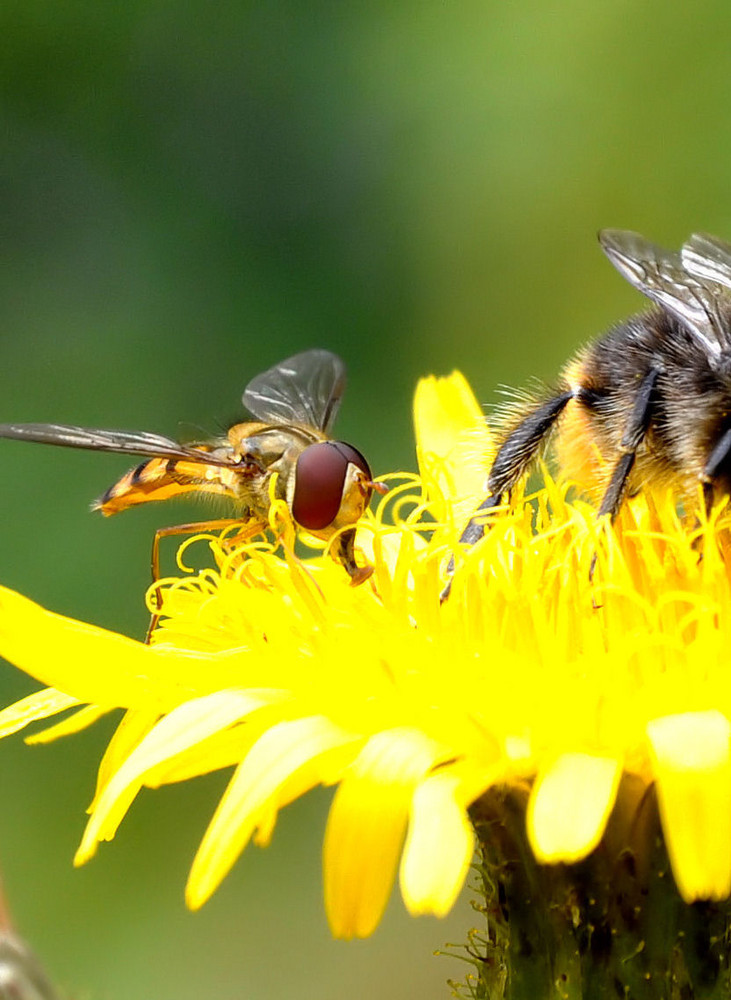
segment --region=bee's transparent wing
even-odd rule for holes
[[[681,249],[681,256],[684,268],[696,277],[720,284],[727,289],[731,289],[731,245],[713,236],[706,234],[697,233],[692,235]]]
[[[14,439],[76,448],[152,457],[192,460],[208,465],[231,466],[231,461],[220,455],[212,455],[193,446],[188,447],[163,436],[151,433],[93,429],[67,425],[39,423],[17,424],[0,424],[0,438]]]
[[[606,255],[617,269],[628,281],[649,298],[664,308],[685,326],[711,355],[718,355],[727,344],[728,337],[719,307],[719,289],[708,281],[687,269],[681,253],[669,251],[650,242],[640,235],[630,231],[608,229],[600,231],[599,240]]]
[[[345,366],[341,359],[331,352],[320,349],[312,349],[288,358],[252,379],[244,391],[243,402],[252,415],[261,420],[282,424],[306,424],[328,433],[334,421],[346,384]]]

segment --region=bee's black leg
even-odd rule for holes
[[[702,483],[703,497],[703,504],[705,513],[707,518],[710,516],[715,498],[715,492],[713,484],[711,481],[705,481]]]
[[[714,500],[714,483],[719,477],[722,470],[728,475],[731,464],[731,428],[724,432],[713,449],[705,464],[702,477],[704,500],[707,515],[710,511]]]
[[[537,454],[557,419],[567,404],[575,395],[573,391],[568,391],[547,401],[528,414],[509,435],[498,451],[489,473],[487,486],[489,499],[500,496],[511,491],[521,478]]]
[[[706,518],[710,516],[716,496],[715,484],[721,476],[722,469],[725,474],[723,478],[727,480],[731,466],[731,429],[727,429],[722,435],[712,451],[706,462],[701,478],[703,493],[703,501]],[[700,534],[695,546],[700,548],[701,541]],[[699,555],[699,563],[702,559],[702,551]],[[697,518],[696,527],[700,526]]]
[[[502,497],[502,493],[495,493],[487,496],[478,507],[460,536],[460,543],[470,546],[474,545],[481,539],[485,532],[485,523],[481,516],[482,515],[500,504]],[[453,558],[449,565],[449,572],[453,571]]]
[[[643,378],[620,444],[620,456],[614,468],[598,512],[598,516],[609,514],[612,522],[616,518],[623,499],[629,475],[634,465],[637,450],[649,427],[652,416],[652,406],[655,384],[659,373],[658,369],[652,368]],[[593,579],[598,555],[594,551],[589,568],[589,580]]]
[[[623,498],[628,477],[634,464],[637,449],[648,430],[652,416],[652,407],[655,384],[659,373],[658,369],[652,368],[643,378],[620,444],[620,457],[615,466],[598,512],[599,516],[609,514],[612,520],[616,517]]]
[[[598,516],[609,514],[612,522],[616,516],[621,505],[625,490],[627,479],[634,464],[636,449],[628,452],[624,452],[614,467],[610,481],[605,492],[598,512]]]
[[[487,487],[488,495],[475,512],[460,536],[460,543],[472,546],[482,538],[485,532],[484,513],[499,505],[503,496],[514,488],[536,456],[551,429],[567,404],[576,394],[572,391],[566,391],[535,408],[511,432],[498,450],[488,476]],[[451,580],[454,569],[454,556],[447,567],[448,579],[439,599],[443,603],[449,595],[451,588]]]

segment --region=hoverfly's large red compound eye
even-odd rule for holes
[[[308,446],[297,459],[292,514],[296,522],[304,528],[314,531],[324,529],[334,521],[338,514],[342,502],[348,464],[352,463],[363,472],[367,480],[371,481],[371,472],[363,455],[352,446],[342,442],[327,441]]]

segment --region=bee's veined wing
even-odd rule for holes
[[[621,274],[642,293],[672,314],[704,347],[712,355],[717,355],[728,345],[728,337],[719,307],[719,288],[686,268],[681,253],[669,251],[650,242],[640,235],[630,231],[606,229],[600,232],[599,241],[606,255]]]
[[[11,424],[0,424],[0,438],[14,439],[76,448],[127,454],[139,456],[190,460],[209,465],[230,466],[233,462],[220,455],[211,455],[195,447],[182,445],[171,439],[153,433],[92,429],[66,425],[41,423]]]
[[[260,420],[282,423],[306,424],[328,433],[334,421],[346,384],[345,366],[341,359],[331,352],[320,349],[313,349],[295,355],[281,362],[252,379],[244,390],[243,403],[252,414]]]
[[[691,236],[681,249],[681,256],[684,268],[689,272],[697,277],[711,281],[731,290],[731,245],[713,236],[707,234],[697,233]]]

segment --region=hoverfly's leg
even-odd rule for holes
[[[361,567],[356,564],[354,545],[356,533],[355,529],[348,529],[339,535],[333,549],[333,557],[342,564],[351,579],[351,586],[358,586],[367,580],[373,573],[375,567],[368,565]]]
[[[472,546],[482,538],[485,532],[484,513],[500,504],[503,496],[514,488],[538,453],[555,423],[567,404],[576,395],[572,389],[545,402],[526,415],[508,436],[497,452],[488,476],[487,487],[488,495],[475,512],[460,536],[460,543]],[[449,595],[451,588],[451,580],[454,570],[454,556],[447,566],[448,580],[440,596],[440,602],[444,602]]]
[[[153,540],[151,555],[151,568],[153,584],[160,579],[159,564],[159,552],[160,542],[163,538],[186,534],[194,534],[198,532],[215,531],[222,531],[236,524],[240,524],[240,519],[218,519],[191,523],[161,528],[156,531]]]
[[[621,505],[630,473],[634,465],[637,449],[645,436],[651,422],[653,400],[656,381],[660,373],[658,369],[652,367],[643,378],[620,443],[620,456],[615,465],[598,512],[598,517],[608,514],[613,523]],[[593,579],[598,555],[594,551],[589,570],[589,580]]]
[[[155,531],[151,552],[151,572],[153,585],[160,579],[159,549],[161,540],[166,537],[208,531],[222,531],[236,524],[240,523],[240,519],[218,519],[161,528]],[[159,587],[155,592],[155,603],[158,611],[152,615],[145,639],[145,644],[149,644],[151,636],[159,620],[159,613],[162,607],[162,596]]]

